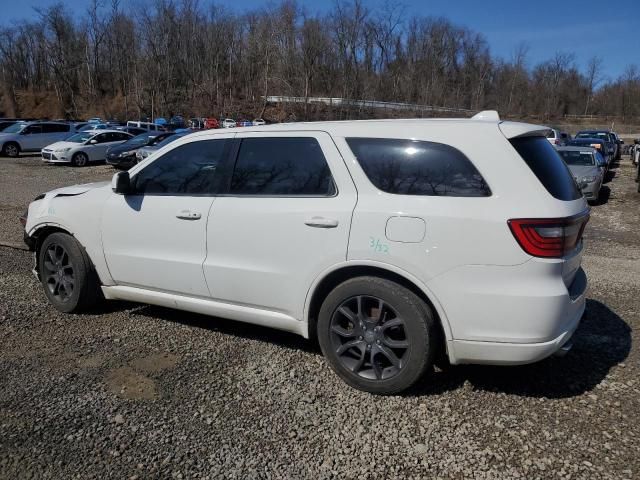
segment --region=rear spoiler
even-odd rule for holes
[[[486,111],[482,111],[472,117],[472,120],[478,121],[497,122],[500,129],[505,136],[509,139],[519,137],[542,136],[546,137],[551,130],[549,127],[518,122],[505,121],[501,121],[498,112],[494,110],[488,110]]]

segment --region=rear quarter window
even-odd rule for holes
[[[544,137],[537,136],[533,137],[523,137],[510,139],[510,142],[515,149],[549,193],[555,198],[559,200],[568,201],[579,199],[582,195],[577,186],[574,179],[567,166],[553,146],[544,138]]]
[[[486,197],[492,194],[485,180],[472,163],[462,152],[448,145],[433,142],[404,139],[364,138],[346,138],[347,143],[370,181],[379,189],[389,193],[407,195],[466,197]]]

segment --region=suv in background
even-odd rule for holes
[[[91,307],[100,298],[145,302],[215,316],[276,328],[317,339],[330,367],[351,386],[373,393],[390,394],[404,390],[422,378],[436,358],[447,358],[453,364],[526,364],[568,350],[585,308],[586,276],[581,267],[582,234],[589,217],[588,206],[566,165],[546,138],[546,127],[500,120],[496,112],[484,112],[471,119],[314,122],[195,132],[168,144],[144,162],[113,176],[111,185],[97,183],[53,190],[31,202],[25,221],[25,241],[34,250],[44,293],[57,310],[72,312]]]
[[[76,132],[75,128],[71,123],[40,121],[24,123],[17,123],[0,132],[0,152],[5,156],[12,157],[16,157],[22,152],[39,152],[48,145],[63,140]]]

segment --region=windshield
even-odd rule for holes
[[[147,144],[150,139],[155,137],[155,135],[148,133],[143,133],[132,138],[123,144],[124,145],[134,147],[139,147]]]
[[[559,152],[563,159],[568,165],[577,166],[594,166],[595,164],[592,152],[568,151],[559,151]]]
[[[66,139],[65,141],[69,142],[78,143],[83,143],[87,141],[92,138],[95,134],[96,133],[90,132],[82,132],[74,135]]]
[[[603,132],[583,132],[578,134],[577,133],[576,138],[598,138],[607,141],[609,140],[608,134],[607,134]]]
[[[18,133],[27,125],[22,123],[18,123],[8,127],[1,132],[3,133]]]

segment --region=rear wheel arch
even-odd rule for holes
[[[419,286],[419,282],[414,279],[408,274],[403,274],[381,266],[362,264],[357,265],[345,265],[327,273],[311,287],[309,291],[305,317],[308,323],[308,330],[309,338],[317,342],[317,325],[318,315],[323,302],[329,293],[336,287],[345,281],[353,278],[367,276],[377,277],[392,281],[408,289],[420,298],[432,311],[439,335],[438,345],[446,351],[446,342],[451,339],[451,330],[443,312],[432,293]]]

